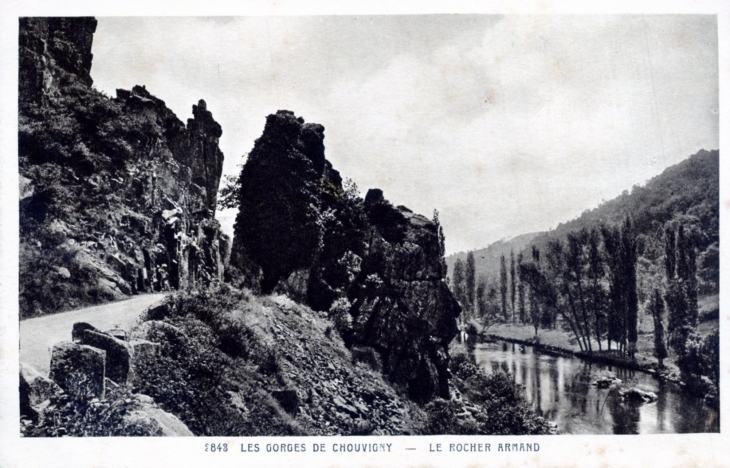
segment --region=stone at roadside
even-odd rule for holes
[[[89,324],[85,322],[78,322],[74,324],[72,330],[72,341],[79,341],[83,338],[84,331],[89,330],[99,332],[100,330]]]
[[[123,341],[127,341],[127,332],[124,330],[120,328],[112,328],[114,329],[107,330],[105,333],[119,340]]]
[[[24,417],[34,421],[38,421],[38,412],[32,407],[30,398],[31,390],[30,386],[24,378],[22,371],[21,370],[19,377],[19,394],[20,412],[21,418]]]
[[[104,396],[104,384],[106,351],[96,348],[71,342],[60,342],[53,346],[50,368],[50,378],[70,396],[75,399],[87,399]]]
[[[31,406],[36,406],[51,398],[52,395],[60,390],[57,384],[47,377],[43,376],[33,367],[25,363],[20,363],[20,373],[21,377],[29,386],[30,393],[29,394]]]
[[[127,383],[131,362],[130,351],[130,346],[125,342],[106,334],[91,330],[85,330],[82,337],[81,344],[88,345],[106,351],[106,377],[121,385],[123,385]]]

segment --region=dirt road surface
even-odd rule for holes
[[[43,374],[47,374],[49,370],[52,345],[60,341],[70,341],[73,324],[77,322],[86,322],[101,330],[107,330],[112,328],[119,327],[128,331],[133,325],[138,316],[150,306],[159,302],[164,298],[165,294],[151,294],[139,296],[123,301],[46,316],[28,319],[20,322],[20,361],[32,366]]]

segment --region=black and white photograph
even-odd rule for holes
[[[397,460],[417,466],[528,466],[549,455],[554,467],[560,451],[582,450],[578,440],[599,444],[589,466],[634,466],[626,452],[622,464],[610,463],[621,442],[629,448],[687,440],[721,444],[721,405],[728,405],[721,387],[721,212],[720,138],[722,15],[706,13],[495,14],[479,13],[174,15],[62,14],[15,14],[17,56],[2,59],[17,75],[12,146],[3,143],[6,164],[2,182],[14,197],[3,200],[3,230],[18,236],[4,244],[7,275],[17,281],[5,300],[13,333],[13,362],[3,361],[3,380],[15,389],[10,433],[25,444],[118,443],[129,449],[158,437],[187,437],[175,451],[234,465],[292,464],[325,466],[390,466]],[[655,466],[691,466],[693,456],[683,448],[678,458]]]

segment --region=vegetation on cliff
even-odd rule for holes
[[[263,135],[258,139],[230,193],[238,194],[239,210],[228,274],[231,282],[265,292],[282,292],[319,310],[328,310],[336,304],[345,325],[339,329],[348,346],[365,346],[373,348],[383,363],[383,371],[395,384],[407,386],[413,400],[427,402],[435,396],[448,397],[448,344],[456,333],[456,318],[461,311],[444,281],[443,238],[437,223],[402,207],[393,207],[378,189],[369,190],[364,200],[354,191],[343,186],[340,175],[324,157],[324,126],[306,123],[289,111],[280,111],[267,117]]]
[[[96,22],[93,18],[22,18],[20,28],[19,160],[20,182],[20,312],[22,318],[46,314],[117,299],[140,292],[192,287],[221,279],[229,240],[221,234],[214,213],[223,157],[217,145],[221,130],[202,100],[193,108],[193,118],[184,125],[164,104],[139,85],[129,91],[119,90],[114,100],[91,88],[91,43]]]

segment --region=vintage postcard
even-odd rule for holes
[[[727,232],[726,169],[720,159],[721,117],[726,106],[728,7],[713,1],[606,5],[555,1],[515,7],[500,3],[347,6],[331,3],[222,5],[154,4],[9,3],[2,9],[2,198],[3,314],[0,395],[0,466],[34,466],[728,466],[726,306],[722,298]]]

